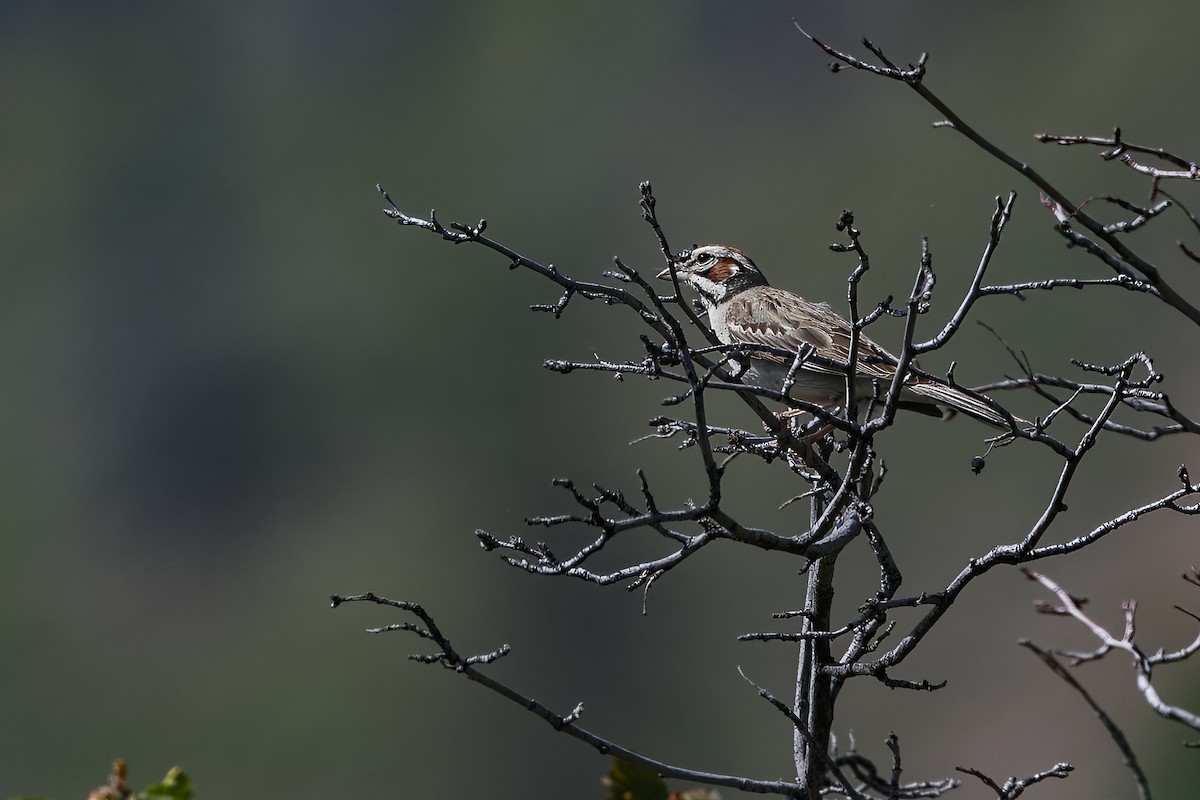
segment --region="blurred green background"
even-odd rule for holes
[[[930,237],[940,284],[927,335],[952,311],[983,246],[996,194],[1021,194],[992,279],[1103,274],[1096,263],[1064,248],[1034,190],[950,131],[930,128],[937,115],[905,87],[858,73],[833,75],[788,19],[845,48],[868,35],[902,64],[930,51],[928,85],[1012,154],[1028,159],[1075,198],[1111,191],[1142,200],[1146,183],[1089,152],[1036,145],[1035,131],[1103,134],[1120,123],[1130,139],[1196,156],[1196,3],[1123,4],[815,2],[401,3],[4,3],[0,8],[0,415],[0,564],[0,793],[81,798],[121,756],[141,786],[181,763],[206,797],[598,797],[607,760],[454,674],[404,660],[421,642],[361,632],[400,616],[360,605],[328,611],[328,594],[369,590],[425,603],[464,652],[515,647],[492,672],[563,712],[583,700],[586,726],[638,750],[685,766],[771,778],[789,775],[789,727],[735,672],[787,696],[792,657],[787,647],[733,642],[737,633],[778,628],[768,614],[802,604],[797,561],[717,546],[656,584],[645,617],[637,594],[520,574],[478,549],[472,530],[525,534],[525,516],[572,511],[554,476],[636,490],[635,468],[645,467],[664,505],[702,494],[696,455],[655,440],[630,447],[672,386],[543,371],[543,358],[636,358],[641,348],[627,312],[573,303],[561,321],[526,309],[559,293],[493,255],[388,223],[373,185],[382,182],[405,210],[472,222],[485,216],[496,239],[581,277],[597,276],[616,254],[638,268],[656,269],[656,244],[637,211],[637,182],[651,178],[673,243],[725,241],[747,250],[776,284],[838,303],[852,262],[827,250],[840,210],[853,208],[874,264],[862,290],[865,303],[908,292],[924,234]],[[1132,796],[1113,746],[1082,704],[1014,641],[1091,648],[1076,626],[1030,612],[1038,590],[1009,569],[984,578],[896,676],[950,683],[932,696],[851,683],[839,715],[840,740],[887,764],[882,738],[897,731],[910,779],[940,778],[962,764],[1002,778],[1073,762],[1073,778],[1041,787],[1039,797]],[[947,426],[917,418],[882,442],[890,473],[876,512],[913,593],[943,587],[971,556],[1020,537],[1039,514],[1058,464],[1023,447],[996,452],[979,478],[966,468],[988,432],[966,419]],[[1069,357],[1104,363],[1150,351],[1181,406],[1197,414],[1194,327],[1142,296],[1058,293],[981,303],[977,313],[1046,372],[1070,372]],[[1197,559],[1194,521],[1159,515],[1045,571],[1092,600],[1096,617],[1119,629],[1121,598],[1139,597],[1147,649],[1190,642],[1193,624],[1170,607],[1200,602],[1176,576]],[[1080,478],[1055,541],[1168,492],[1195,444],[1104,441]],[[1117,658],[1079,670],[1131,736],[1160,792],[1178,797],[1200,771],[1179,745],[1188,732],[1157,720],[1135,694],[1128,664]],[[803,508],[774,509],[799,489],[778,470],[746,463],[730,475],[731,508],[748,523],[801,529]],[[959,360],[959,380],[980,383],[1014,371],[1002,347],[972,324],[930,369]],[[1173,217],[1136,240],[1193,299],[1200,279],[1171,249],[1188,232]],[[866,547],[856,543],[843,561],[840,595],[846,614],[876,587]],[[1194,665],[1158,676],[1168,701],[1200,706]],[[660,552],[653,542],[629,541],[608,566]],[[733,404],[720,405],[721,422],[754,426]],[[1046,408],[1022,396],[1009,402],[1028,417]],[[585,534],[548,534],[563,554]]]

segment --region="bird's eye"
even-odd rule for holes
[[[716,259],[715,255],[709,253],[706,253],[695,256],[695,268],[700,269],[706,269],[711,267],[715,263]]]

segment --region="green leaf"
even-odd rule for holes
[[[609,800],[668,800],[668,791],[665,783],[655,770],[617,757],[613,767],[603,783],[610,789]]]
[[[194,790],[190,780],[180,767],[172,767],[161,782],[150,786],[135,794],[136,800],[158,800],[162,799],[175,800],[191,800]]]

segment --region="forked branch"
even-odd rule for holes
[[[998,147],[972,127],[925,85],[927,55],[923,53],[916,64],[902,70],[885,57],[881,49],[870,41],[864,40],[864,45],[882,64],[872,64],[840,51],[817,39],[797,25],[802,34],[836,60],[836,68],[844,66],[901,82],[910,87],[945,118],[937,125],[955,130],[994,158],[1017,172],[1036,186],[1048,198],[1063,209],[1063,214],[1073,224],[1077,223],[1107,247],[1117,261],[1106,261],[1110,266],[1119,265],[1118,272],[1129,277],[1128,268],[1136,271],[1160,299],[1186,316],[1195,324],[1200,325],[1200,309],[1181,295],[1167,282],[1160,268],[1130,248],[1119,235],[1088,214],[1029,164],[1014,157]]]

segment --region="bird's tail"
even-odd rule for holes
[[[950,415],[957,411],[999,428],[1011,429],[1013,421],[1019,426],[1032,424],[1022,418],[999,411],[983,399],[945,384],[931,381],[921,381],[913,384],[909,384],[906,388],[915,394],[927,399]]]

